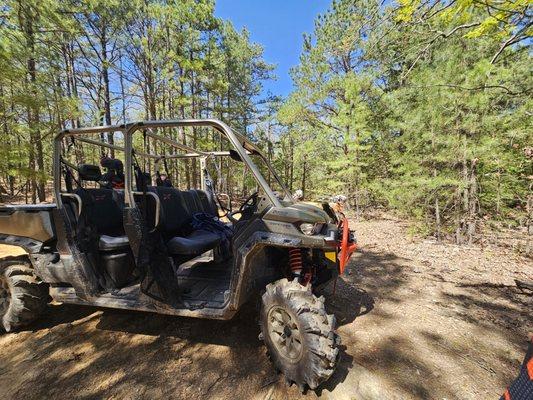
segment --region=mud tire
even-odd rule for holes
[[[26,326],[36,320],[45,312],[49,299],[49,290],[48,285],[42,282],[36,277],[30,264],[26,259],[18,258],[13,259],[0,260],[0,290],[3,290],[4,300],[7,293],[7,301],[0,305],[0,329],[3,328],[6,332],[10,332]]]
[[[262,297],[262,303],[260,319],[261,334],[267,347],[269,355],[277,370],[284,373],[287,384],[296,383],[302,392],[306,389],[306,384],[312,391],[333,374],[338,359],[340,342],[335,330],[335,317],[326,313],[323,297],[318,298],[313,295],[310,286],[305,287],[294,280],[283,279],[268,285]],[[292,335],[302,342],[296,346],[299,351],[287,352],[280,348],[280,335],[272,330],[279,330],[278,315],[272,313],[287,313],[290,317],[290,324],[296,325],[297,333]]]

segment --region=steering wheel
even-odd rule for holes
[[[257,191],[253,193],[243,202],[243,203],[239,208],[238,210],[230,212],[227,216],[230,221],[235,224],[239,221],[233,216],[240,214],[242,215],[246,210],[257,207],[256,206],[259,192]]]

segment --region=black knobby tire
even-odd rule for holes
[[[282,279],[268,285],[262,297],[262,303],[260,323],[262,335],[273,363],[278,370],[284,373],[286,381],[290,384],[296,383],[303,392],[308,384],[312,390],[325,381],[333,374],[339,355],[339,339],[335,331],[335,317],[326,313],[323,297],[318,298],[312,294],[311,286],[304,287],[295,280]],[[282,319],[286,323],[279,323]]]
[[[0,328],[4,328],[8,332],[20,328],[29,324],[38,318],[45,312],[49,298],[49,294],[48,285],[40,281],[35,275],[28,261],[24,259],[9,259],[0,261],[0,295],[4,299],[0,304]]]

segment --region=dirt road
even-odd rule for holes
[[[47,318],[25,331],[14,334],[0,334],[0,398],[11,399],[95,399],[100,398],[125,399],[312,399],[317,397],[335,399],[497,399],[514,376],[526,349],[525,335],[528,329],[533,330],[531,311],[533,304],[531,295],[516,288],[514,280],[533,281],[533,263],[501,248],[466,248],[408,239],[404,223],[382,219],[355,223],[362,251],[355,256],[347,274],[337,284],[335,297],[329,296],[328,309],[336,314],[343,345],[341,362],[333,378],[319,391],[301,395],[295,386],[288,388],[272,368],[258,339],[258,330],[254,310],[248,307],[233,321],[225,322],[198,320],[62,305],[51,305]]]

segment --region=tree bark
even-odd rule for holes
[[[37,88],[36,87],[37,81],[34,28],[32,24],[37,20],[39,16],[32,13],[29,6],[25,6],[21,5],[23,16],[20,24],[26,38],[26,44],[28,51],[27,69],[29,80],[30,91],[33,95],[33,100],[27,109],[28,124],[30,135],[30,141],[29,146],[30,150],[29,161],[29,167],[32,172],[31,176],[32,202],[36,203],[37,198],[41,201],[45,201],[45,186],[43,181],[38,178],[40,172],[44,170],[43,151],[39,124],[40,120]]]
[[[304,199],[306,197],[306,193],[307,173],[307,161],[304,155],[304,160],[302,166],[302,175],[301,188],[303,195]]]
[[[100,45],[102,65],[102,70],[103,88],[104,94],[103,98],[104,102],[104,111],[105,125],[108,126],[112,124],[111,115],[110,85],[109,77],[108,58],[108,52],[107,45],[108,47],[107,29],[106,25],[107,21],[103,20],[103,23],[101,27]],[[107,139],[109,144],[114,144],[114,132],[107,132]],[[113,159],[115,155],[113,149],[110,149],[110,154]]]

